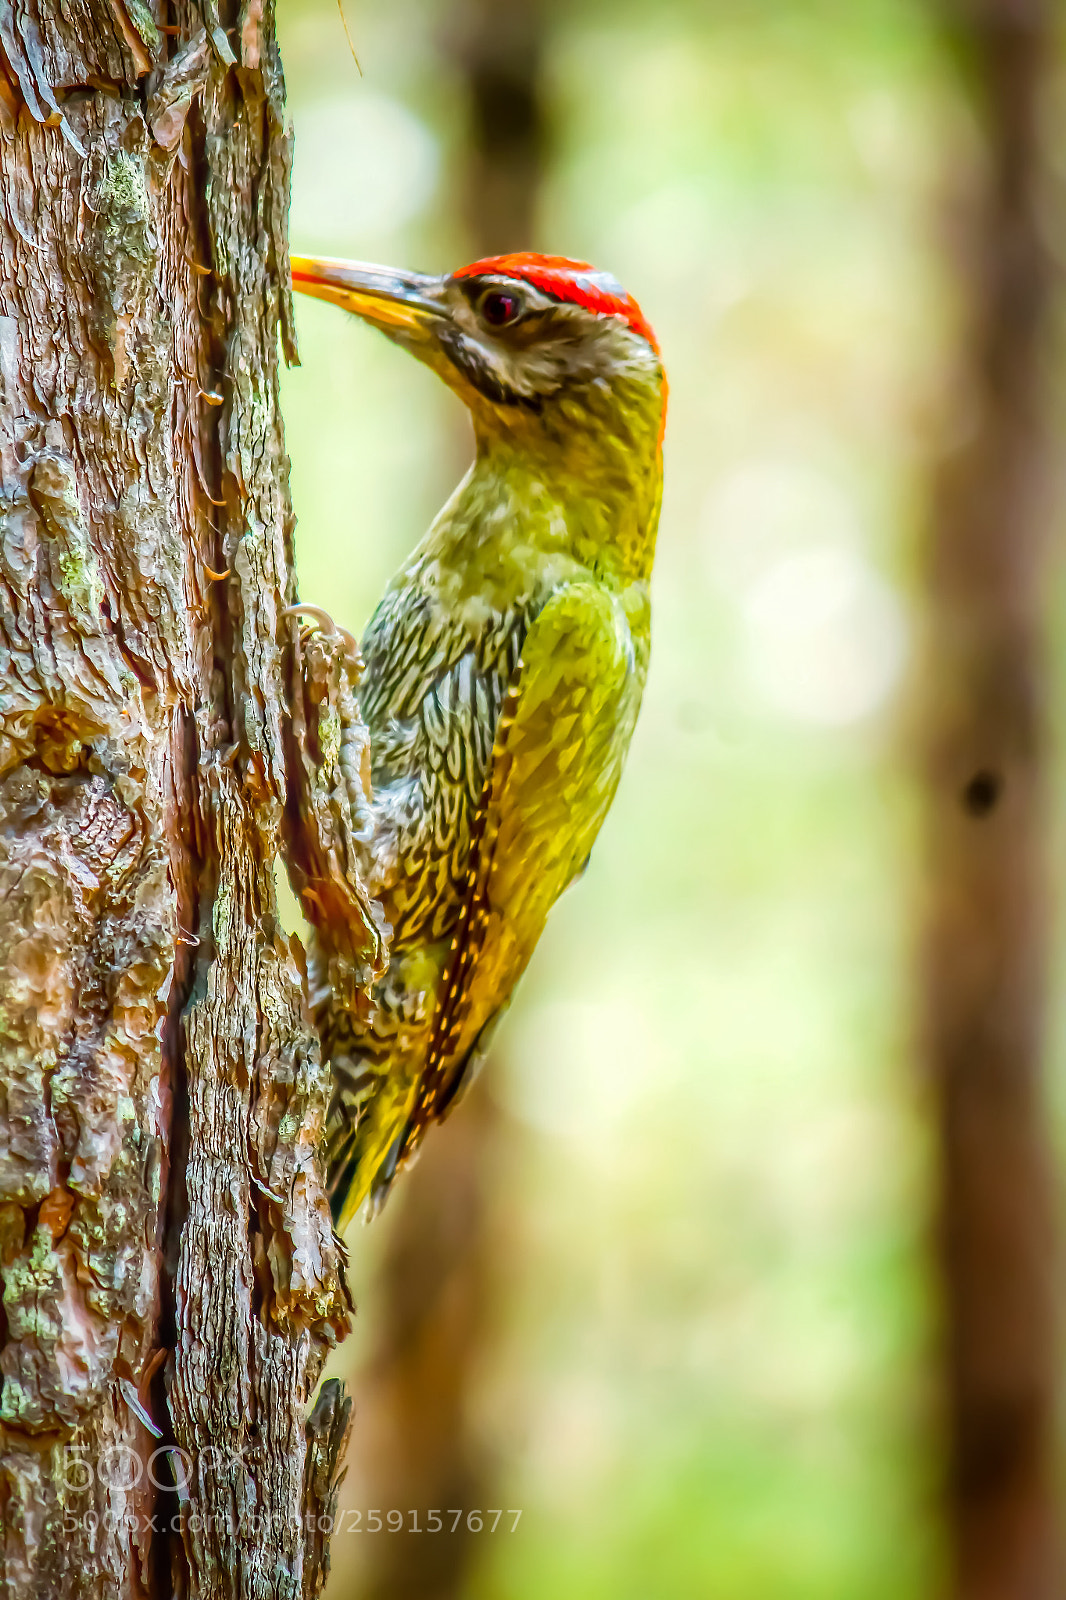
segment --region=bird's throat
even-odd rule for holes
[[[423,547],[426,556],[437,561],[471,594],[499,593],[500,601],[533,601],[564,583],[592,573],[616,589],[649,576],[653,559],[661,475],[638,479],[610,459],[586,463],[581,473],[554,469],[540,457],[506,447],[481,445],[475,463],[432,525]]]

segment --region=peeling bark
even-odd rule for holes
[[[277,396],[277,345],[296,358],[285,233],[291,147],[270,3],[174,5],[168,17],[137,0],[0,0],[0,1278],[0,1569],[5,1596],[316,1595],[328,1560],[316,1519],[333,1494],[349,1408],[329,1385],[305,1431],[304,1418],[327,1350],[347,1331],[350,1307],[314,1155],[329,1088],[308,1012],[301,953],[277,923],[273,865],[286,840],[312,898],[344,902],[339,958],[351,998],[384,961],[383,937],[358,876],[358,828],[366,771],[345,758],[361,741],[351,664],[339,660],[319,683],[304,662],[330,650],[296,638],[287,468]],[[320,729],[335,722],[345,737],[325,751]],[[313,739],[303,708],[317,694]]]

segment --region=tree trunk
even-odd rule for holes
[[[1045,368],[1052,275],[1039,224],[1044,161],[1040,132],[1053,126],[1041,99],[1050,46],[1050,8],[1036,0],[969,0],[955,9],[955,39],[981,138],[971,191],[965,195],[957,277],[964,316],[951,441],[936,471],[930,548],[925,773],[929,849],[923,981],[926,1052],[935,1094],[940,1165],[939,1244],[943,1283],[944,1380],[949,1446],[948,1513],[956,1595],[961,1600],[1050,1600],[1064,1591],[1053,1496],[1057,1261],[1042,1085],[1047,924],[1047,690],[1042,583],[1048,516],[1048,403]]]
[[[381,940],[357,878],[353,814],[364,801],[350,667],[335,639],[303,649],[283,608],[293,597],[287,467],[277,400],[277,340],[295,357],[286,235],[290,149],[271,0],[154,10],[143,0],[0,0],[0,1269],[2,1273],[0,1485],[5,1596],[317,1594],[327,1558],[316,1520],[331,1498],[348,1405],[328,1386],[305,1433],[304,1414],[327,1348],[347,1331],[349,1306],[313,1153],[328,1089],[306,1006],[299,954],[276,921],[273,869],[281,847],[330,941],[336,982],[351,991],[382,963]]]

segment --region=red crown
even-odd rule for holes
[[[637,303],[610,274],[600,271],[589,263],[558,256],[550,256],[533,253],[513,253],[482,259],[460,269],[453,276],[463,278],[489,274],[498,274],[523,281],[561,302],[577,304],[593,313],[621,317],[637,333],[645,338],[657,355],[661,353],[655,335]]]

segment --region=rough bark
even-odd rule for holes
[[[1047,686],[1042,585],[1048,516],[1048,400],[1045,367],[1053,270],[1040,236],[1045,131],[1054,126],[1042,105],[1052,12],[1037,0],[972,0],[955,8],[953,38],[980,134],[977,162],[957,211],[963,223],[955,265],[964,315],[950,443],[936,471],[928,568],[929,646],[922,683],[927,699],[925,782],[929,842],[923,984],[926,1053],[934,1090],[939,1157],[939,1247],[943,1287],[943,1360],[949,1462],[947,1505],[955,1596],[969,1600],[1050,1600],[1064,1588],[1054,1498],[1054,1452],[1057,1260],[1042,1081],[1047,923]]]
[[[305,1434],[304,1416],[327,1348],[347,1331],[349,1306],[314,1155],[328,1088],[307,1013],[299,953],[277,924],[273,871],[282,844],[300,856],[303,886],[340,902],[338,973],[353,987],[382,963],[382,940],[356,876],[353,814],[364,801],[351,665],[328,639],[308,671],[290,618],[292,521],[277,392],[277,342],[295,356],[285,237],[290,147],[270,0],[155,11],[142,0],[0,0],[0,1260],[4,1314],[0,1328],[0,1571],[6,1596],[317,1594],[327,1561],[323,1538],[306,1524],[330,1503],[349,1408],[329,1386]]]

